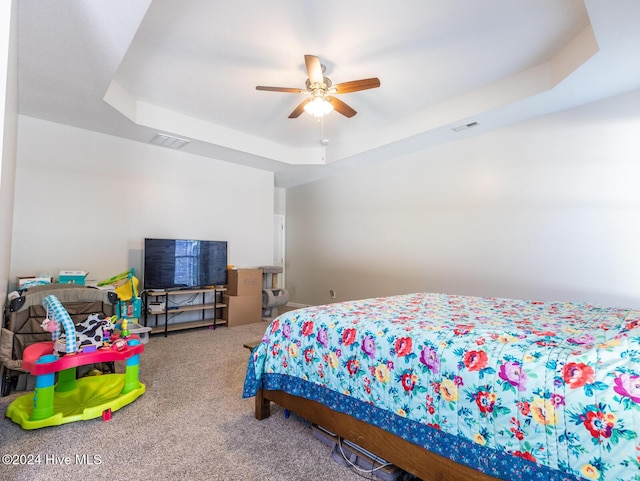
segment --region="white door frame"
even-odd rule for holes
[[[283,272],[279,275],[278,282],[278,287],[285,288],[285,272],[286,232],[285,216],[276,214],[274,217],[274,242],[273,265],[279,266],[283,268]]]

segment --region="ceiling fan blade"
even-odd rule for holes
[[[309,55],[305,55],[305,62],[307,70],[309,80],[311,84],[315,83],[319,84],[323,84],[323,77],[322,67],[319,58],[316,56]]]
[[[305,105],[311,101],[311,99],[307,98],[296,107],[291,113],[288,118],[292,118],[290,119],[296,118],[300,116],[304,110]]]
[[[326,100],[333,106],[334,110],[343,115],[349,118],[353,117],[357,112],[347,104],[336,98],[332,97],[326,97]]]
[[[346,82],[337,84],[332,87],[332,90],[335,89],[335,93],[342,94],[380,87],[380,80],[377,78],[367,78],[369,79],[364,79]]]
[[[296,93],[302,93],[307,91],[302,89],[296,88],[275,87],[263,86],[256,86],[256,90],[269,91],[277,92]]]

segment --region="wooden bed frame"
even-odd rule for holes
[[[282,391],[264,390],[260,389],[255,398],[255,417],[260,420],[268,418],[270,414],[270,403],[274,402],[307,420],[340,436],[383,458],[389,462],[425,481],[494,481],[498,479],[431,452],[382,429],[354,418],[344,413],[337,412],[318,402],[288,394]]]

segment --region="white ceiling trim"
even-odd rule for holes
[[[441,128],[459,125],[468,120],[475,121],[486,113],[551,89],[593,56],[599,49],[592,28],[589,24],[579,35],[562,48],[549,61],[475,91],[450,99],[374,133],[370,132],[352,137],[351,141],[338,146],[328,154],[324,145],[313,147],[292,147],[274,142],[151,104],[134,97],[118,82],[112,81],[104,97],[105,101],[132,121],[139,125],[238,151],[293,165],[315,165],[338,162],[379,148],[434,131]]]
[[[20,114],[147,143],[157,132],[192,140],[182,151],[275,172],[276,186],[288,187],[337,173],[345,169],[378,162],[640,88],[640,2],[636,0],[482,0],[405,0],[402,10],[387,2],[325,0],[322,5],[298,0],[281,0],[279,10],[262,1],[175,0],[20,0],[19,5],[18,68]],[[378,76],[382,87],[340,97],[359,112],[351,120],[333,112],[321,124],[305,114],[294,121],[286,117],[302,98],[294,95],[255,91],[255,84],[303,87],[305,76],[303,54],[317,54],[327,66],[327,76],[336,82]],[[451,128],[477,121],[479,126],[456,133]],[[340,15],[325,15],[335,9]]]
[[[117,110],[137,125],[145,126],[156,130],[166,132],[230,149],[243,152],[292,165],[304,165],[325,164],[323,147],[297,148],[284,145],[218,125],[142,101],[132,96],[120,85],[114,81],[109,87],[104,97],[105,102]]]

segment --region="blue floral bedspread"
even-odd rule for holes
[[[273,321],[249,360],[243,397],[254,396],[259,388],[277,389],[315,400],[377,426],[459,462],[502,479],[640,481],[640,310],[609,308],[579,303],[539,302],[420,293],[334,304],[289,311]]]

